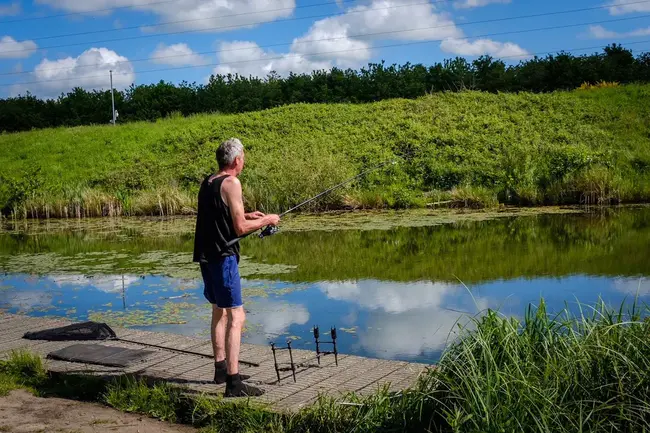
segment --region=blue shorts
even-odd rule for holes
[[[206,263],[201,263],[200,265],[204,283],[204,296],[210,303],[222,308],[233,308],[243,306],[239,271],[237,257],[233,255],[223,258],[216,262]]]

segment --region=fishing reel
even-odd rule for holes
[[[262,238],[270,236],[276,234],[279,230],[278,226],[274,226],[268,225],[270,226],[265,227],[259,235],[259,238],[263,239]]]

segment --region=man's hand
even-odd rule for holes
[[[267,215],[266,217],[268,220],[268,225],[275,226],[279,225],[280,219],[279,215],[273,214],[271,215]]]
[[[261,212],[257,211],[244,215],[247,220],[255,220],[260,219],[265,217],[265,214]]]

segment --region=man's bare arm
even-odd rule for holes
[[[248,220],[254,220],[259,219],[264,217],[265,215],[264,213],[257,211],[249,213],[247,213],[245,214],[245,218]]]
[[[280,218],[276,215],[267,215],[258,219],[247,219],[243,204],[241,182],[235,177],[229,177],[222,183],[222,194],[225,201],[230,208],[234,226],[237,236],[241,236],[255,231],[268,225],[277,225]]]

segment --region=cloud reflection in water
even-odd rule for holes
[[[369,312],[369,316],[364,327],[359,331],[359,344],[367,351],[379,357],[392,358],[399,356],[416,357],[427,352],[434,352],[442,350],[450,339],[457,324],[468,324],[469,318],[488,307],[488,299],[479,297],[473,300],[462,286],[447,283],[433,282],[388,282],[373,280],[359,280],[361,281],[327,282],[316,284],[330,299],[354,303],[360,308]]]

